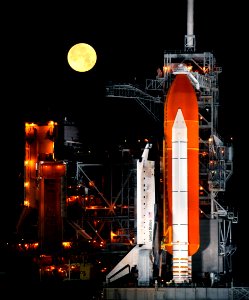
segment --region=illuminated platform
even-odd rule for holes
[[[117,299],[124,299],[143,300],[147,299],[168,300],[192,299],[190,300],[205,299],[225,300],[232,299],[248,299],[249,293],[249,288],[235,287],[237,288],[216,287],[218,288],[210,287],[205,288],[201,287],[165,287],[161,288],[104,288],[104,299],[112,300]]]

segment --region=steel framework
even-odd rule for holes
[[[144,90],[130,84],[112,84],[106,87],[106,97],[119,98],[132,98],[152,117],[153,121],[163,124],[163,106],[165,97],[173,79],[179,67],[184,68],[195,88],[198,96],[199,116],[199,126],[200,172],[200,211],[205,218],[213,219],[217,219],[219,224],[218,241],[218,254],[222,262],[218,269],[224,272],[232,270],[231,256],[235,252],[236,248],[232,243],[232,224],[238,222],[238,216],[227,207],[223,206],[220,194],[226,190],[226,185],[233,172],[233,148],[230,141],[228,145],[224,143],[218,133],[219,97],[218,76],[223,70],[216,65],[216,60],[213,54],[209,52],[197,53],[191,51],[186,48],[184,52],[178,51],[165,51],[164,58],[163,70],[158,70],[158,76],[154,79],[146,79],[146,85]]]

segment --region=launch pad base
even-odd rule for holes
[[[224,300],[233,299],[233,288],[220,287],[216,288],[212,287],[208,288],[198,287],[173,287],[143,288],[133,288],[135,287],[129,288],[110,288],[106,287],[108,288],[104,288],[104,299],[112,300],[116,299],[123,300],[127,299],[142,300],[156,299],[158,300],[163,299],[161,300],[189,299],[196,300],[203,299],[207,299]]]

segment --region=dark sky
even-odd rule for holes
[[[32,121],[40,118],[53,119],[69,116],[80,118],[89,133],[90,129],[97,140],[106,135],[112,135],[111,131],[123,131],[123,127],[128,128],[129,121],[141,128],[145,119],[139,113],[131,121],[126,110],[121,109],[123,104],[110,105],[104,95],[105,86],[110,81],[131,83],[136,77],[137,82],[143,84],[147,78],[155,78],[157,68],[163,66],[163,50],[184,50],[184,36],[187,32],[187,0],[161,0],[154,2],[142,2],[138,4],[133,1],[93,1],[88,4],[72,1],[58,4],[53,7],[42,2],[31,5],[20,3],[5,8],[2,13],[5,17],[1,29],[1,68],[2,128],[3,177],[2,182],[3,190],[1,216],[1,232],[6,233],[8,220],[13,218],[13,209],[19,196],[19,191],[13,188],[18,180],[23,163],[20,159],[24,120]],[[210,51],[214,53],[218,65],[224,70],[220,76],[220,107],[221,113],[220,134],[226,138],[234,136],[234,174],[228,185],[228,192],[240,214],[237,232],[246,232],[248,199],[246,188],[246,149],[244,145],[247,134],[246,116],[247,96],[247,55],[244,50],[246,42],[243,33],[246,23],[244,2],[238,1],[232,5],[227,2],[211,0],[195,0],[194,29],[198,52]],[[97,64],[90,72],[81,73],[71,70],[66,59],[67,53],[71,46],[79,42],[91,43],[97,53]],[[235,238],[240,247],[239,254],[246,255],[245,237],[238,234]],[[106,118],[108,125],[102,126]]]

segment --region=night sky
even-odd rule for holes
[[[1,32],[1,87],[2,109],[2,189],[1,226],[0,233],[5,237],[13,231],[17,203],[21,201],[19,187],[23,164],[23,150],[24,122],[50,119],[59,120],[67,117],[79,120],[86,132],[85,142],[94,140],[103,141],[104,137],[111,141],[113,137],[139,134],[150,127],[151,120],[146,118],[140,108],[129,116],[129,110],[121,100],[117,99],[118,103],[112,104],[105,97],[105,87],[109,81],[124,83],[134,83],[145,84],[146,78],[155,78],[157,68],[163,66],[163,50],[184,50],[184,37],[187,32],[187,0],[160,0],[152,3],[116,2],[105,1],[82,4],[73,1],[52,7],[41,2],[32,7],[22,3],[16,4],[12,7],[6,7],[2,13],[5,17]],[[233,238],[239,249],[234,253],[235,260],[234,268],[239,275],[242,269],[249,268],[246,242],[247,234],[248,197],[246,188],[248,159],[245,143],[247,136],[247,77],[247,54],[245,50],[246,41],[243,33],[246,23],[244,2],[238,1],[233,6],[225,2],[210,0],[195,0],[194,27],[197,52],[214,52],[217,63],[223,70],[220,76],[220,111],[219,134],[228,141],[232,135],[234,143],[234,172],[227,186],[226,199],[233,204],[239,215],[239,222],[236,226],[236,234]],[[88,43],[95,48],[97,55],[97,63],[93,69],[85,73],[79,73],[71,69],[66,60],[67,53],[71,46],[80,42]]]

